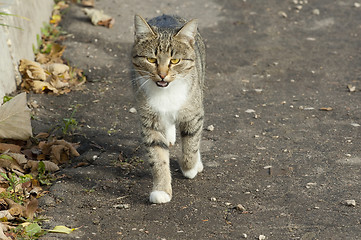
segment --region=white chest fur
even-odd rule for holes
[[[147,96],[149,105],[153,108],[153,110],[161,114],[166,114],[164,115],[172,114],[170,115],[176,114],[185,102],[187,98],[188,92],[188,86],[187,82],[182,79],[176,79],[170,83],[168,87],[163,88],[159,87],[152,81],[147,81],[144,86],[145,92]]]

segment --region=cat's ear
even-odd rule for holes
[[[135,29],[135,36],[138,37],[142,35],[149,34],[155,35],[154,31],[153,30],[146,21],[141,16],[137,15],[136,14],[134,19]]]
[[[198,20],[196,19],[194,19],[188,22],[179,30],[175,36],[178,37],[184,37],[191,41],[191,43],[194,43],[196,34],[197,34]]]

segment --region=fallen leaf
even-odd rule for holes
[[[45,139],[49,137],[49,133],[42,132],[38,134],[35,136],[35,138],[40,139]]]
[[[25,231],[28,236],[33,236],[38,233],[42,231],[41,227],[36,223],[31,223],[31,224],[25,227]]]
[[[6,154],[2,154],[1,156],[0,154],[0,167],[5,168],[11,170],[17,170],[23,173],[24,171],[18,163],[10,156]]]
[[[94,0],[82,0],[81,3],[83,6],[88,7],[94,7]]]
[[[48,142],[41,142],[39,143],[39,147],[45,155],[50,155],[50,160],[55,163],[58,164],[67,162],[71,157],[75,157],[79,156],[79,154],[75,148],[71,143],[67,142],[64,140],[55,140],[55,141],[47,143]]]
[[[4,152],[7,151],[15,153],[20,153],[21,149],[21,147],[17,145],[13,144],[0,143],[0,152]]]
[[[83,10],[87,16],[91,19],[91,22],[95,25],[101,25],[110,28],[112,27],[114,23],[114,19],[111,17],[105,14],[104,14],[102,10],[93,9],[89,9],[85,8]]]
[[[6,222],[6,221],[15,219],[9,212],[9,210],[3,210],[1,211],[0,212],[0,219],[2,222]]]
[[[8,212],[13,216],[24,216],[25,209],[24,206],[21,205],[8,198],[4,198],[4,199],[9,206],[9,208]]]
[[[69,71],[69,66],[65,65],[66,64],[56,63],[53,63],[44,65],[43,66],[44,69],[52,74],[57,75],[63,74],[68,71]]]
[[[46,74],[44,70],[39,63],[25,59],[21,59],[20,61],[19,70],[23,77],[27,78],[40,80],[45,81],[46,79]]]
[[[4,233],[5,230],[6,232],[7,227],[4,225],[6,224],[0,223],[0,239],[3,240],[9,240],[11,239],[7,237]]]
[[[37,173],[38,171],[40,161],[29,160],[25,165],[24,168],[27,169],[31,169],[29,170],[33,173]],[[48,161],[41,161],[43,162],[45,167],[45,171],[52,172],[58,171],[59,169],[59,168],[55,163]]]
[[[36,93],[41,93],[45,92],[45,93],[49,92],[58,93],[58,90],[48,82],[42,81],[32,81],[32,90]]]
[[[14,159],[20,166],[22,166],[26,164],[28,160],[26,159],[25,155],[17,153],[9,153],[11,152],[7,153],[7,155],[8,155]]]
[[[32,130],[30,118],[30,110],[27,106],[26,93],[21,93],[12,99],[1,106],[0,107],[0,138],[10,139],[25,140],[29,139],[32,135]]]
[[[52,24],[58,24],[61,20],[61,15],[57,14],[53,14],[55,15],[52,15],[50,22]]]
[[[31,220],[32,220],[35,213],[38,208],[38,201],[36,197],[31,194],[30,197],[30,201],[25,205],[25,209],[24,216],[25,217]]]
[[[55,226],[54,229],[50,230],[48,230],[48,232],[55,233],[60,233],[69,234],[78,228],[69,228],[65,226]]]

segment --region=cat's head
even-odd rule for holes
[[[170,26],[165,25],[160,27],[156,24],[148,23],[141,17],[137,15],[135,17],[135,40],[132,52],[132,60],[134,68],[143,78],[150,80],[159,87],[164,88],[168,86],[173,81],[178,78],[185,78],[195,66],[195,53],[194,49],[195,39],[197,32],[197,20],[192,20],[179,26]]]

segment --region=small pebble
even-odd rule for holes
[[[265,240],[266,239],[265,235],[259,235],[258,239],[261,240]]]
[[[218,200],[214,197],[212,197],[211,196],[210,201],[215,202]]]
[[[345,200],[344,203],[344,205],[349,206],[355,207],[356,205],[356,201],[354,200]]]
[[[247,234],[243,233],[242,236],[242,238],[247,238],[248,237]]]
[[[114,205],[113,207],[119,209],[129,209],[130,208],[130,204],[116,204],[118,205]]]
[[[286,13],[282,11],[278,12],[278,14],[280,17],[287,18],[288,17]]]
[[[215,129],[213,125],[209,125],[206,129],[208,131],[214,131],[214,129]]]
[[[236,206],[236,208],[237,210],[242,212],[246,211],[246,209],[243,205],[239,204]]]
[[[318,9],[313,9],[312,12],[312,14],[316,15],[320,15],[320,10]]]
[[[255,110],[251,109],[248,109],[244,112],[249,113],[255,113]]]
[[[133,107],[129,109],[129,112],[132,113],[137,113],[137,110]]]
[[[355,2],[354,5],[354,7],[358,8],[361,7],[361,4],[357,2]]]

